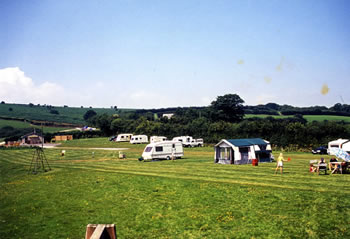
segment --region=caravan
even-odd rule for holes
[[[151,136],[150,141],[150,143],[162,142],[167,140],[167,137],[161,136]]]
[[[165,159],[169,160],[173,158],[179,158],[183,157],[184,153],[182,143],[180,142],[166,141],[162,141],[164,142],[151,143],[146,146],[142,155],[142,159],[145,160],[161,159]]]
[[[114,140],[117,142],[126,142],[130,141],[130,140],[133,135],[134,134],[118,134],[117,138]]]
[[[177,142],[181,142],[184,147],[190,146],[191,143],[193,139],[191,136],[178,136],[180,137],[175,137],[171,140]]]
[[[330,153],[331,148],[338,148],[343,150],[349,153],[350,153],[350,140],[346,139],[337,139],[339,140],[335,140],[328,143],[328,147],[327,151],[329,155]]]
[[[135,135],[131,137],[130,143],[133,144],[137,144],[148,143],[148,136],[146,135]]]
[[[203,139],[193,139],[193,137],[191,136],[178,136],[180,137],[175,137],[171,140],[177,142],[182,142],[183,146],[186,147],[202,147],[203,145]]]

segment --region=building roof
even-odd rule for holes
[[[30,132],[32,133],[28,133],[22,136],[21,137],[21,138],[34,137],[42,137],[42,136],[35,133],[36,132]]]
[[[262,139],[260,138],[250,138],[248,139],[228,139],[227,141],[233,145],[239,147],[245,146],[258,145],[267,145],[268,143]]]

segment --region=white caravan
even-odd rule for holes
[[[184,156],[184,154],[183,147],[181,142],[165,141],[161,142],[159,142],[148,144],[145,148],[142,157],[144,160],[161,159],[165,159],[169,160],[173,158],[180,158]]]
[[[192,140],[193,142],[193,138],[190,136],[178,136],[180,137],[175,137],[171,140],[177,142],[181,142],[184,147],[190,147],[191,145]]]
[[[342,149],[347,152],[349,153],[350,151],[350,140],[346,139],[337,139],[339,140],[335,140],[328,143],[328,151],[327,149],[328,154],[330,153],[330,149],[333,148],[337,148]]]
[[[173,141],[180,142],[182,142],[183,146],[186,147],[202,147],[203,145],[203,139],[193,139],[193,137],[189,136],[181,136],[173,138]]]
[[[130,143],[133,144],[137,144],[148,143],[148,136],[146,135],[133,135],[130,140]]]
[[[167,137],[163,136],[151,136],[150,139],[150,143],[162,142],[167,140]]]
[[[134,134],[118,134],[118,135],[115,141],[118,142],[126,142],[130,141],[130,140],[133,135]]]

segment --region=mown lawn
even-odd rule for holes
[[[320,157],[304,153],[284,153],[293,160],[285,163],[285,173],[281,175],[274,175],[274,163],[259,164],[258,168],[250,165],[221,165],[213,164],[213,149],[210,147],[186,149],[184,158],[174,161],[140,162],[136,159],[141,155],[144,145],[133,146],[127,143],[110,143],[119,148],[130,147],[125,152],[128,159],[122,160],[117,158],[117,151],[92,150],[88,147],[107,147],[102,142],[107,138],[72,141],[63,146],[79,147],[79,141],[85,148],[66,148],[66,156],[60,157],[60,149],[44,149],[53,171],[33,175],[28,173],[32,153],[31,149],[13,150],[0,150],[0,238],[84,238],[86,225],[90,223],[115,223],[119,238],[350,238],[350,174],[336,175],[315,175],[308,172],[309,159],[316,159]]]

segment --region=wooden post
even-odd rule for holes
[[[88,224],[86,230],[86,232],[85,239],[115,239],[117,238],[115,225],[113,224]]]

